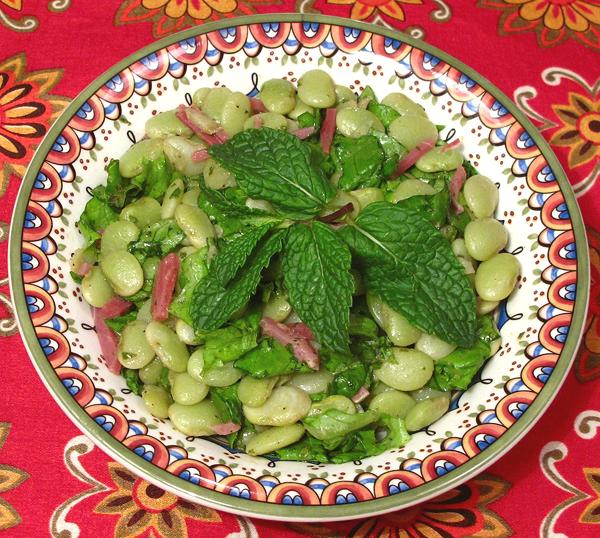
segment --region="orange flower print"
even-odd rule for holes
[[[556,45],[571,37],[592,48],[600,51],[600,6],[596,0],[479,0],[478,6],[499,9],[503,11],[500,21],[499,28],[501,34],[507,34],[525,31],[535,31],[537,35],[539,44],[544,47]]]
[[[589,163],[593,160],[600,159],[600,96],[591,99],[579,93],[571,92],[568,95],[569,104],[553,105],[552,108],[562,123],[561,127],[553,134],[550,140],[551,144],[569,147],[569,167],[575,167]]]
[[[422,0],[327,0],[327,3],[338,5],[353,5],[349,17],[354,20],[364,20],[379,12],[401,22],[405,20],[405,15],[401,4],[423,4]]]
[[[443,537],[464,538],[482,538],[486,537],[507,538],[513,535],[513,531],[502,518],[489,509],[488,505],[501,498],[510,489],[510,483],[489,474],[482,475],[431,500],[407,509],[349,523],[328,525],[318,524],[290,524],[291,529],[308,536],[323,536],[329,538],[342,535],[348,538],[369,538],[373,537],[400,538],[439,538]]]
[[[27,479],[29,475],[25,472],[9,465],[0,464],[0,493],[4,493],[12,490],[20,485],[23,481]],[[21,521],[21,517],[13,507],[6,501],[0,497],[0,530],[5,530],[17,526]],[[4,445],[9,432],[10,428],[10,423],[0,423],[0,449]]]
[[[221,523],[220,515],[215,510],[190,503],[145,481],[114,462],[109,462],[109,471],[116,488],[113,492],[108,495],[95,507],[94,512],[101,514],[111,514],[119,516],[114,533],[115,538],[126,538],[153,531],[150,535],[160,537],[169,537],[188,538],[186,519],[190,519],[210,523]]]
[[[54,70],[27,72],[25,54],[20,54],[0,62],[0,196],[4,193],[11,174],[23,175],[37,145],[45,134],[50,124],[66,104],[66,99],[46,94],[60,81],[62,70]]]
[[[175,32],[184,28],[200,24],[209,18],[215,20],[223,17],[254,13],[254,4],[279,4],[282,0],[271,2],[267,0],[126,0],[119,9],[115,17],[115,24],[119,25],[149,21],[153,22],[153,33],[156,38]]]

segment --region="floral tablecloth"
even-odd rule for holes
[[[600,536],[600,261],[600,2],[596,0],[307,0],[105,0],[101,2],[61,0],[0,0],[0,388],[0,529],[6,536],[25,537],[226,536],[242,538],[260,536],[447,537],[566,536],[579,538]],[[333,14],[401,29],[440,47],[482,73],[513,98],[538,127],[559,156],[578,197],[586,221],[592,268],[592,292],[584,339],[572,371],[551,408],[517,448],[478,477],[436,499],[407,510],[375,518],[335,524],[281,524],[238,517],[188,503],[141,480],[99,451],[63,414],[42,385],[18,335],[8,290],[7,239],[9,222],[20,181],[37,145],[62,109],[88,83],[114,63],[161,36],[211,20],[242,14],[291,11]]]

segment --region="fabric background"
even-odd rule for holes
[[[216,537],[318,536],[449,537],[566,536],[580,538],[600,536],[600,277],[600,4],[599,0],[281,0],[105,0],[100,2],[61,0],[0,0],[0,419],[0,532],[9,537],[205,536]],[[410,32],[464,61],[512,97],[543,133],[558,155],[577,194],[586,221],[592,268],[592,292],[584,340],[573,368],[551,408],[523,441],[485,473],[436,499],[405,511],[353,522],[319,525],[272,523],[233,516],[182,501],[130,474],[100,451],[65,417],[41,383],[17,333],[8,290],[7,243],[8,226],[19,185],[30,158],[55,117],[89,82],[124,57],[164,35],[214,19],[244,14],[293,11],[322,13],[369,21]]]

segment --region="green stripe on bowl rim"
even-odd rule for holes
[[[530,430],[550,404],[563,382],[573,361],[582,335],[589,297],[590,268],[587,240],[581,214],[572,189],[558,160],[545,140],[528,119],[504,93],[472,69],[435,47],[397,31],[348,19],[328,16],[284,13],[248,16],[223,20],[184,30],[152,43],[124,59],[98,77],[76,97],[55,122],[36,151],[20,187],[11,223],[9,241],[9,275],[17,322],[26,347],[36,370],[58,404],[81,431],[92,438],[95,444],[117,461],[150,482],[190,501],[239,515],[276,520],[299,521],[324,521],[347,520],[395,511],[427,500],[467,481],[495,462]],[[550,379],[521,418],[490,446],[452,472],[401,494],[352,504],[319,506],[291,506],[243,499],[200,487],[175,476],[136,455],[97,424],[76,402],[62,384],[39,345],[27,308],[21,269],[22,230],[28,199],[39,169],[54,141],[80,107],[108,80],[133,63],[155,51],[191,37],[230,27],[273,22],[298,23],[307,22],[354,28],[398,40],[436,56],[468,76],[496,98],[528,132],[553,170],[567,205],[573,227],[577,248],[577,293],[568,336]]]

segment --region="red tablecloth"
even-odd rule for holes
[[[443,537],[567,536],[579,538],[600,536],[600,277],[600,1],[594,0],[311,0],[267,2],[263,0],[113,0],[72,2],[68,0],[0,0],[0,529],[8,536],[28,537],[183,536],[362,536]],[[90,81],[119,60],[161,36],[212,19],[241,13],[297,11],[333,14],[395,27],[419,36],[466,62],[514,98],[547,138],[559,156],[576,191],[586,220],[592,266],[592,295],[584,340],[574,367],[551,408],[519,446],[482,475],[439,498],[403,512],[353,522],[321,525],[279,524],[237,517],[180,501],[136,478],[93,446],[63,414],[42,385],[17,334],[7,286],[7,232],[15,198],[26,165],[57,113]]]

